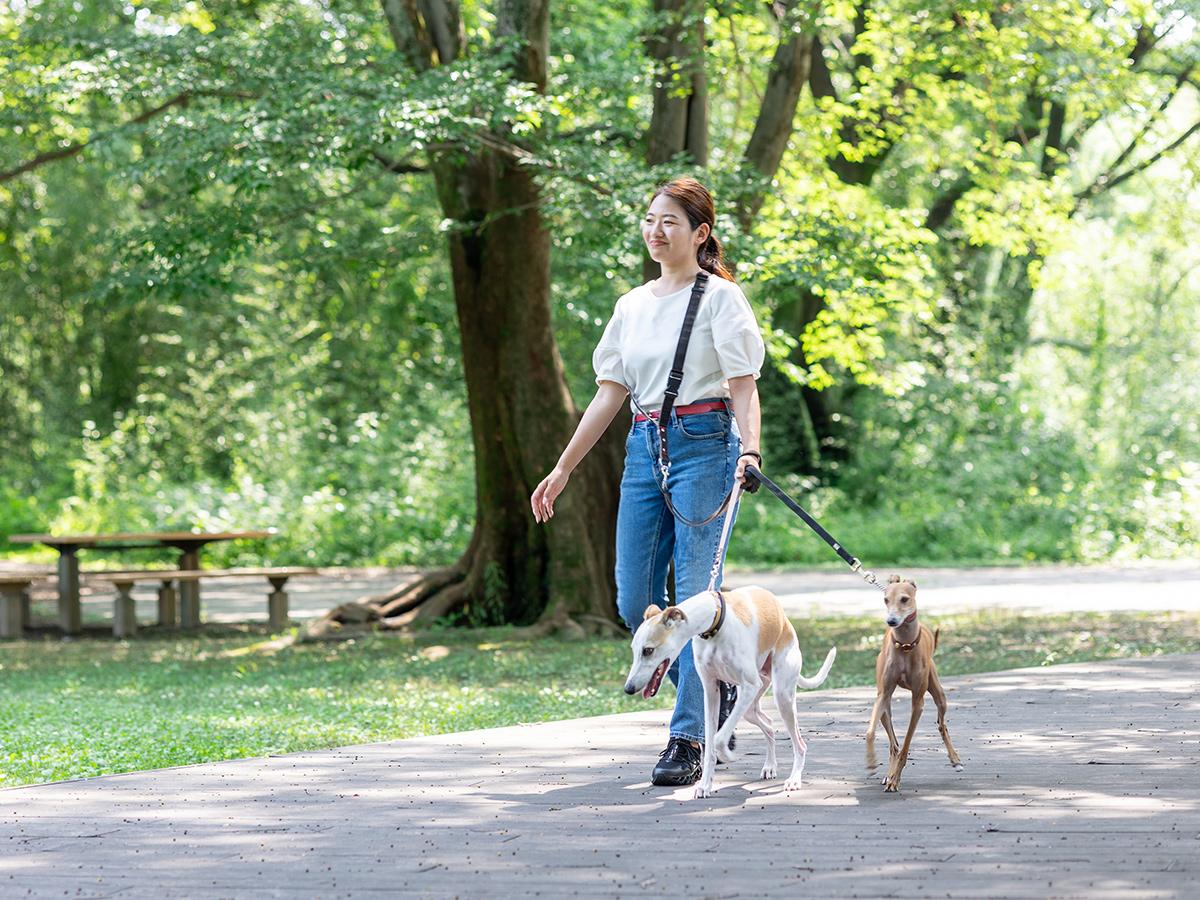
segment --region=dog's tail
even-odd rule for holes
[[[936,650],[938,645],[940,634],[940,627],[934,630],[934,649]]]
[[[819,687],[826,680],[836,656],[836,647],[831,647],[818,673],[813,678],[805,678],[801,676],[797,678],[797,685],[802,688],[809,689]]]

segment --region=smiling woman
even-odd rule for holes
[[[715,514],[751,459],[761,462],[759,450],[760,413],[756,384],[764,358],[763,342],[750,305],[726,266],[720,241],[712,234],[716,211],[710,192],[693,178],[678,178],[658,188],[651,198],[641,225],[643,242],[663,274],[620,297],[592,358],[598,390],[554,470],[539,484],[530,501],[537,520],[545,523],[554,515],[554,503],[573,471],[629,398],[634,418],[627,440],[617,524],[616,553],[617,607],[631,631],[652,603],[667,604],[667,570],[673,566],[676,592],[680,600],[704,590],[717,555],[723,517]],[[699,775],[703,724],[703,689],[696,674],[690,643],[667,672],[678,690],[668,743],[651,778],[658,785],[692,784]],[[732,691],[723,692],[722,719],[733,703]]]

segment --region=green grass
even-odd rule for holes
[[[443,631],[415,636],[377,635],[338,644],[271,648],[260,631],[226,629],[186,638],[148,634],[130,641],[45,639],[0,644],[0,785],[7,786],[512,724],[641,710],[647,703],[620,690],[628,664],[628,642],[611,638],[576,642],[517,640],[503,628],[471,632]],[[1025,617],[1002,614],[943,616],[939,670],[950,675],[1104,658],[1200,651],[1200,615],[1159,613]],[[816,618],[799,624],[807,671],[814,669],[832,643],[840,652],[826,687],[870,684],[881,635],[879,619]],[[669,687],[651,704],[660,708],[674,701]]]

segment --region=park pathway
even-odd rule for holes
[[[903,574],[917,579],[922,610],[932,615],[988,609],[1041,613],[1136,611],[1200,611],[1200,566],[1191,560],[1079,566],[1062,564],[1010,567],[931,568],[905,569]],[[729,586],[762,585],[777,594],[791,617],[878,614],[882,608],[880,594],[847,569],[763,571],[730,567],[725,580]],[[351,602],[367,594],[384,593],[419,576],[415,569],[326,569],[320,577],[295,578],[288,585],[292,618],[300,620],[314,619],[340,603]],[[265,589],[261,578],[217,580],[203,585],[205,620],[223,623],[266,620]],[[88,623],[99,624],[111,621],[113,588],[84,579],[83,612]],[[144,623],[155,621],[157,585],[147,582],[134,588],[139,619]],[[55,587],[52,581],[35,590],[35,614],[40,622],[53,622]],[[0,563],[0,572],[15,572],[34,567]]]
[[[594,896],[599,897],[1194,897],[1200,873],[1200,654],[1151,659],[1066,665],[949,679],[949,726],[967,769],[955,773],[946,762],[928,705],[900,795],[888,795],[864,773],[862,736],[872,695],[868,688],[803,693],[800,720],[810,744],[806,783],[801,793],[783,797],[780,781],[756,782],[764,743],[756,730],[741,728],[742,758],[718,771],[718,796],[694,802],[690,789],[651,788],[645,779],[663,739],[666,713],[658,711],[464,733],[0,791],[0,897],[414,897]],[[787,741],[780,738],[782,769],[789,761]]]

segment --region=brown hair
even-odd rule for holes
[[[692,229],[696,229],[702,224],[707,224],[710,229],[707,241],[697,249],[697,262],[702,269],[732,281],[736,279],[726,265],[722,246],[712,233],[715,220],[715,209],[713,199],[707,188],[696,179],[684,176],[671,181],[657,188],[651,198],[650,203],[660,195],[665,195],[677,201],[683,207]]]

